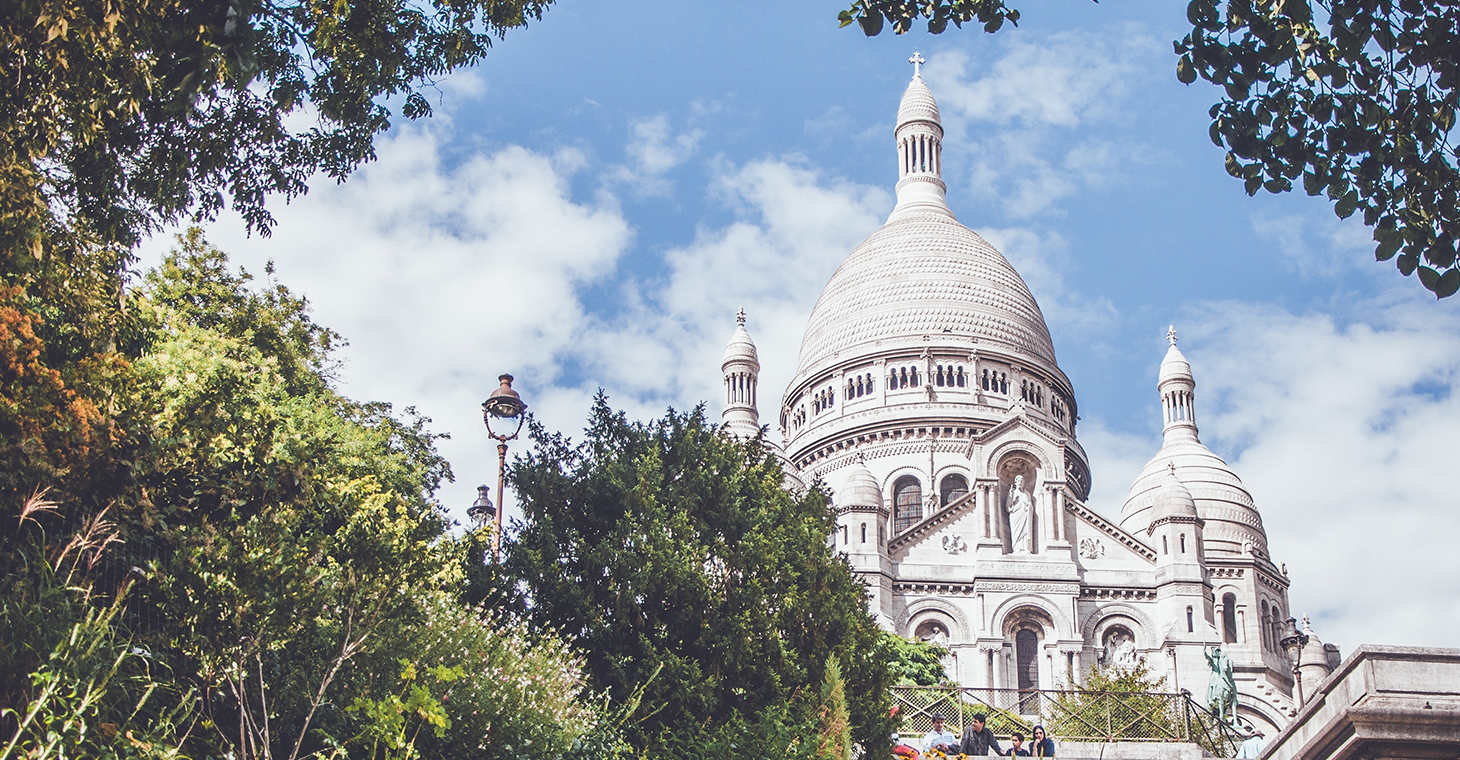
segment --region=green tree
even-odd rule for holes
[[[850,718],[847,707],[844,682],[839,665],[833,655],[827,662],[820,694],[818,742],[815,755],[818,760],[850,760],[852,753]]]
[[[1453,139],[1460,100],[1460,9],[1448,0],[1193,0],[1185,8],[1193,31],[1175,44],[1177,78],[1188,85],[1200,77],[1222,88],[1222,98],[1210,108],[1212,142],[1226,150],[1225,170],[1243,183],[1247,194],[1289,192],[1299,181],[1307,195],[1325,194],[1341,219],[1359,213],[1373,232],[1376,260],[1393,261],[1404,277],[1417,273],[1421,285],[1441,299],[1460,291],[1456,244],[1460,232],[1460,147]],[[924,17],[932,34],[976,20],[989,33],[1019,21],[1019,12],[1001,0],[857,0],[839,15],[843,26],[856,22],[868,36],[879,34],[887,23],[899,34]]]
[[[842,668],[854,740],[867,747],[883,745],[889,732],[886,663],[874,655],[878,631],[866,610],[865,589],[826,542],[833,526],[826,495],[817,488],[798,495],[783,488],[784,472],[773,454],[758,441],[736,441],[706,422],[702,408],[683,415],[672,411],[652,423],[631,423],[598,395],[581,444],[532,424],[533,449],[514,465],[510,475],[526,517],[506,546],[505,573],[522,582],[533,621],[564,633],[584,654],[591,685],[620,700],[647,683],[642,705],[628,729],[630,741],[643,750],[666,756],[686,751],[741,757],[750,752],[740,737],[754,732],[773,745],[776,735],[798,741],[801,753],[816,749],[816,710],[829,656],[834,655]],[[756,752],[787,751],[762,745]]]
[[[310,320],[306,301],[272,279],[261,287],[194,232],[126,298],[138,337],[106,388],[107,447],[46,497],[0,501],[0,560],[7,571],[0,621],[0,718],[0,732],[25,752],[38,748],[57,757],[139,754],[141,744],[194,757],[293,758],[328,755],[365,757],[463,754],[482,758],[559,757],[602,722],[586,698],[579,660],[559,638],[529,631],[521,619],[466,604],[467,568],[481,561],[479,542],[454,538],[432,493],[450,473],[421,417],[347,399],[333,390],[330,373],[339,336]],[[97,643],[81,649],[66,643],[80,634]],[[612,750],[616,734],[609,726],[603,745]],[[179,728],[154,737],[152,726]],[[53,742],[48,727],[65,728]]]
[[[144,234],[191,212],[207,218],[229,204],[256,230],[266,232],[271,220],[264,203],[269,194],[289,198],[305,192],[307,179],[317,171],[340,180],[373,154],[373,138],[390,126],[390,100],[411,120],[431,113],[424,93],[445,74],[483,58],[494,39],[539,17],[552,0],[453,0],[354,2],[219,0],[184,2],[177,0],[16,0],[0,11],[0,154],[0,198],[4,198],[5,224],[0,230],[9,245],[24,248],[39,243],[54,225],[128,247]]]
[[[933,643],[907,639],[890,632],[882,631],[877,639],[876,646],[877,657],[887,663],[890,683],[897,685],[933,686],[947,683],[943,660],[948,654],[947,649]]]

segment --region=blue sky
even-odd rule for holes
[[[1387,264],[1373,264],[1367,229],[1335,218],[1327,202],[1295,195],[1246,197],[1206,135],[1215,88],[1176,82],[1170,42],[1185,33],[1180,3],[1031,3],[1019,29],[866,37],[835,25],[836,2],[723,4],[562,0],[541,21],[500,41],[483,65],[440,82],[434,119],[398,127],[379,142],[380,159],[340,186],[318,179],[310,195],[276,211],[280,224],[271,238],[248,238],[232,216],[209,225],[209,238],[255,272],[272,258],[282,281],[311,297],[318,318],[347,336],[345,393],[418,407],[453,438],[442,445],[458,477],[440,498],[461,519],[478,483],[495,480],[495,457],[480,423],[480,402],[507,370],[539,417],[558,430],[579,430],[596,388],[640,418],[707,400],[718,415],[719,355],[743,305],[762,359],[762,420],[772,422],[813,302],[843,257],[887,218],[896,174],[891,132],[914,48],[929,60],[923,72],[943,111],[948,202],[962,221],[992,241],[1021,271],[1040,303],[1079,403],[1081,441],[1093,458],[1094,508],[1114,518],[1138,469],[1159,448],[1159,411],[1154,383],[1168,324],[1175,323],[1198,380],[1197,409],[1203,440],[1236,468],[1264,515],[1274,558],[1291,568],[1293,611],[1311,615],[1317,635],[1348,650],[1360,643],[1456,645],[1460,621],[1460,560],[1449,544],[1460,528],[1454,457],[1460,446],[1460,299],[1437,303]],[[143,260],[155,261],[166,240],[151,242]]]

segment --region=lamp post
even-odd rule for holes
[[[489,496],[489,486],[480,484],[477,488],[478,496],[473,505],[467,510],[467,514],[473,525],[475,530],[480,530],[493,522],[495,518],[496,509]]]
[[[1302,648],[1309,642],[1309,636],[1297,628],[1296,619],[1289,617],[1286,622],[1286,626],[1279,643],[1286,652],[1292,664],[1295,687],[1296,704],[1300,707],[1304,704],[1299,666]]]
[[[490,437],[498,441],[499,469],[497,500],[498,508],[490,512],[493,526],[493,562],[500,562],[501,523],[505,473],[505,460],[509,441],[516,439],[525,419],[525,410],[527,406],[512,387],[513,375],[503,374],[499,376],[501,384],[483,404],[484,421]],[[492,505],[486,494],[486,486],[479,488],[478,504],[485,502],[485,509],[490,510]],[[513,429],[510,434],[493,431],[492,426],[494,418],[501,426]]]

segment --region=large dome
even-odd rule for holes
[[[921,337],[951,333],[1037,359],[1050,368],[1056,367],[1054,348],[1041,311],[1016,269],[989,243],[946,213],[900,214],[858,246],[831,277],[812,312],[800,351],[798,378],[858,350],[901,339],[923,342]]]

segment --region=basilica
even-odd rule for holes
[[[948,647],[947,677],[967,687],[1055,690],[1080,681],[1091,668],[1126,667],[1141,661],[1171,689],[1205,695],[1210,670],[1204,653],[1219,645],[1233,662],[1240,720],[1272,734],[1295,714],[1293,669],[1279,643],[1280,625],[1290,617],[1286,569],[1270,556],[1261,515],[1237,473],[1199,441],[1195,374],[1171,330],[1155,389],[1160,398],[1164,439],[1119,507],[1089,504],[1091,465],[1077,438],[1078,406],[1073,386],[1060,367],[1041,309],[1014,267],[984,239],[958,221],[946,202],[941,170],[942,128],[934,95],[916,72],[900,103],[894,137],[899,169],[896,205],[885,224],[851,252],[825,286],[808,320],[794,377],[785,391],[770,434],[792,476],[804,484],[819,479],[831,489],[837,527],[832,539],[867,585],[872,613],[885,628],[910,638],[938,641]],[[759,360],[742,312],[723,359],[726,430],[749,437],[762,431],[758,400]],[[1316,683],[1337,663],[1337,650],[1312,638],[1301,661]]]

